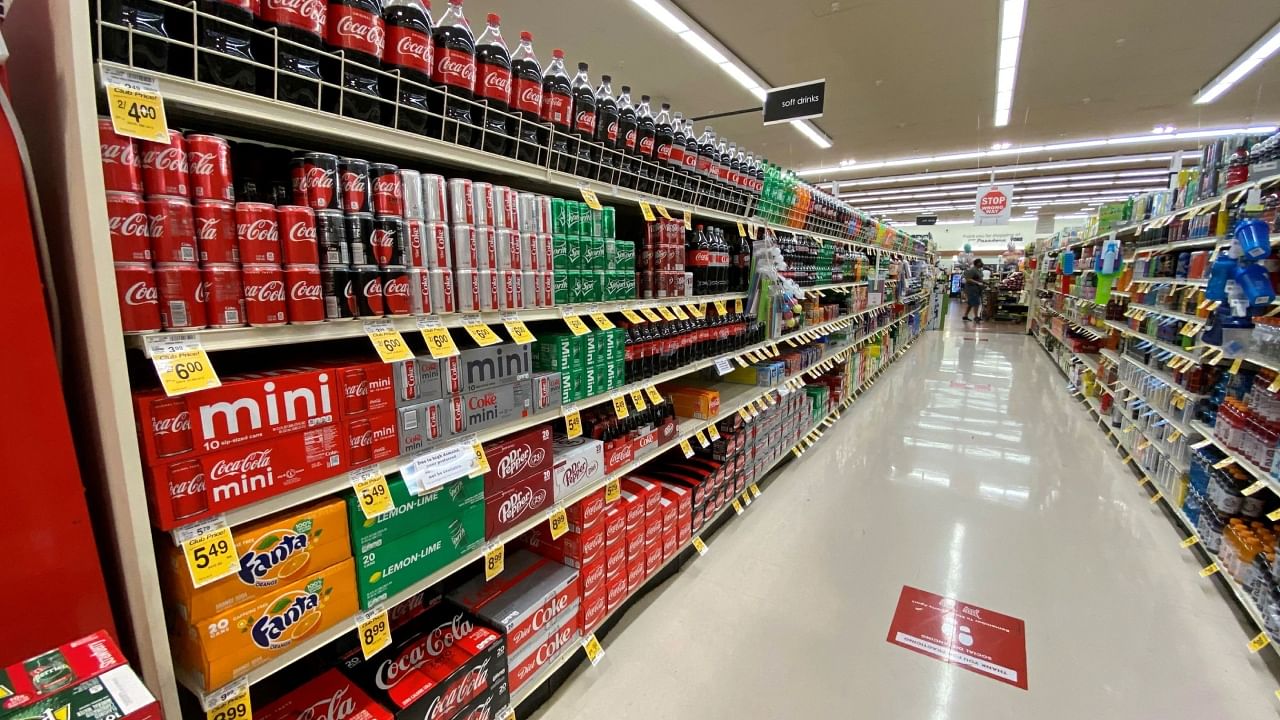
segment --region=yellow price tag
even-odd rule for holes
[[[631,322],[637,324],[642,324],[646,321],[642,316],[635,311],[630,309],[624,309],[620,311],[626,319]]]
[[[1274,380],[1269,384],[1267,388],[1268,392],[1277,392],[1280,388],[1280,374],[1278,374]]]
[[[359,640],[363,656],[367,660],[391,644],[390,624],[386,609],[381,606],[377,606],[367,611],[357,614],[355,620]]]
[[[736,314],[740,314],[743,312],[744,304],[742,298],[735,298],[733,302],[734,302],[734,311]]]
[[[352,471],[349,475],[349,479],[361,510],[366,519],[371,520],[391,510],[395,507],[387,481],[380,470],[376,466]]]
[[[673,321],[676,319],[674,314],[672,313],[670,309],[664,306],[661,306],[657,308],[658,313],[661,315],[662,319],[669,321]]]
[[[483,445],[475,435],[471,436],[472,444],[472,449],[475,456],[476,470],[472,473],[471,477],[477,477],[482,474],[490,472],[491,468],[488,461]]]
[[[1180,542],[1180,547],[1184,549],[1189,548],[1199,542],[1198,536],[1194,534]]]
[[[1272,521],[1280,521],[1280,508],[1267,514],[1267,518]]]
[[[747,237],[747,231],[742,221],[736,221],[737,229],[740,237]]]
[[[744,422],[749,422],[752,418],[750,412],[745,408],[739,408],[738,413]]]
[[[741,501],[743,502],[744,506],[749,507],[752,501],[750,494],[744,490],[740,496]]]
[[[1219,571],[1219,567],[1216,563],[1212,563],[1200,571],[1200,577],[1208,577]]]
[[[649,322],[658,322],[661,318],[652,308],[644,307],[639,310]]]
[[[704,541],[699,536],[695,536],[691,543],[695,550],[700,556],[705,555],[708,549]]]
[[[504,314],[502,317],[503,324],[509,335],[512,341],[518,344],[528,344],[533,342],[537,339],[529,330],[523,321],[513,314]]]
[[[692,211],[687,209],[683,211],[683,220],[686,231],[690,231],[693,230],[692,215]]]
[[[456,356],[459,352],[449,332],[437,317],[428,317],[417,320],[417,326],[433,359],[441,359]]]
[[[738,499],[736,497],[731,503],[734,510],[737,515],[741,515],[743,512],[743,508]]]
[[[582,645],[590,663],[593,666],[597,666],[605,654],[600,643],[593,633],[584,639]]]
[[[749,490],[754,498],[758,498],[762,495],[762,491],[761,491],[756,483],[751,483],[749,486]]]
[[[611,330],[615,328],[615,326],[609,319],[604,312],[595,312],[590,314],[590,316],[593,321],[600,330],[605,331]]]
[[[1257,636],[1248,643],[1248,647],[1251,652],[1255,653],[1270,644],[1270,639],[1265,632],[1260,632]]]
[[[610,504],[620,499],[620,494],[621,492],[619,479],[616,478],[609,480],[606,486],[605,499],[606,504]]]
[[[576,438],[582,435],[582,426],[579,409],[575,406],[571,405],[564,408],[562,410],[566,428],[566,435],[568,439]]]
[[[198,337],[192,334],[149,336],[144,341],[166,395],[170,397],[200,390],[219,387],[221,383],[213,368],[212,364]]]
[[[149,141],[168,144],[169,137],[163,101],[159,93],[158,81],[154,78],[134,71],[103,68],[102,72],[113,129],[117,134]]]
[[[749,364],[744,358],[739,356],[734,358],[734,360],[741,368],[745,368],[749,366]]]
[[[363,322],[365,332],[383,363],[391,363],[411,359],[413,355],[399,331],[393,327],[390,320],[368,320]]]
[[[548,515],[549,528],[552,540],[558,539],[568,531],[568,525],[566,512],[563,508],[558,506]]]
[[[645,392],[652,404],[657,405],[662,404],[663,399],[656,386],[651,385],[644,388]]]
[[[173,531],[174,536],[183,551],[194,587],[198,588],[239,571],[240,566],[233,536],[223,517],[220,515]]]
[[[464,319],[464,328],[476,343],[481,347],[485,347],[502,342],[502,339],[490,327],[477,317]]]
[[[584,187],[580,189],[582,197],[587,206],[593,210],[598,211],[602,210],[603,208],[596,194],[593,190]]]
[[[612,397],[611,399],[616,416],[620,419],[624,419],[628,417],[629,413],[624,395],[620,394]]]
[[[1224,459],[1213,465],[1213,469],[1223,469],[1235,463],[1236,459],[1233,457],[1228,457]]]
[[[1181,431],[1176,430],[1168,436],[1168,441],[1173,442],[1177,441],[1182,435]]]
[[[643,392],[640,389],[629,391],[629,395],[637,411],[643,411],[648,407],[645,401]]]
[[[685,439],[680,441],[679,446],[684,455],[686,459],[691,458],[694,454],[694,452],[691,445],[687,439]]]
[[[713,423],[706,428],[707,434],[711,440],[719,440],[721,436],[716,425]]]
[[[1238,374],[1241,368],[1243,358],[1236,358],[1230,367],[1229,374]]]
[[[646,222],[655,222],[656,220],[652,206],[646,201],[640,199],[639,204],[643,217]]]
[[[689,304],[685,306],[689,314],[698,319],[703,319],[705,316],[705,311],[697,305],[693,304]]]
[[[719,316],[723,316],[728,314],[726,306],[725,301],[721,300],[714,300],[713,304]]]
[[[697,430],[694,436],[697,440],[701,447],[705,448],[709,446],[710,442],[702,429]]]
[[[1268,484],[1263,480],[1259,480],[1245,488],[1241,491],[1243,495],[1250,496],[1265,488]]]
[[[494,544],[491,548],[487,549],[484,556],[485,577],[488,582],[499,575],[503,572],[505,564],[505,556],[504,545],[500,542]]]
[[[668,220],[672,220],[674,219],[669,212],[663,205],[655,203],[654,206],[660,216]]]
[[[1154,504],[1163,498],[1161,492],[1157,491],[1150,499],[1150,504]]]
[[[671,312],[675,315],[677,319],[684,321],[689,319],[689,317],[681,306],[677,304],[671,307]]]
[[[587,334],[590,330],[580,317],[573,315],[565,315],[564,320],[566,324],[575,336],[579,336]]]
[[[252,710],[249,689],[249,684],[247,678],[242,678],[208,695],[201,697],[201,704],[206,714],[206,720],[252,720]],[[62,717],[55,712],[53,717]]]

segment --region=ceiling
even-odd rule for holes
[[[790,3],[745,2],[741,0],[675,0],[675,4],[771,85],[778,86],[826,77],[826,116],[814,122],[835,142],[831,149],[820,149],[787,124],[763,127],[757,112],[709,121],[719,133],[784,166],[794,168],[833,166],[850,157],[860,162],[991,148],[992,143],[1038,144],[1099,137],[1150,133],[1154,125],[1174,124],[1179,130],[1280,122],[1280,55],[1272,58],[1211,105],[1192,105],[1191,97],[1280,18],[1276,0],[1231,0],[1225,4],[1194,0],[1029,0],[1009,127],[991,128],[995,91],[1000,0],[795,0]],[[626,0],[565,0],[534,4],[519,0],[483,0],[467,7],[473,27],[483,24],[482,11],[500,12],[509,43],[524,29],[534,32],[537,52],[545,62],[554,47],[563,47],[569,62],[588,61],[593,82],[603,73],[613,74],[615,90],[624,83],[694,117],[760,106],[753,96],[637,6]],[[897,171],[853,169],[834,177],[856,179],[878,175],[980,166],[973,159],[935,168],[915,166]],[[1040,163],[1049,158],[1009,156],[982,164]],[[1126,147],[1123,152],[1146,153],[1191,144]],[[1094,149],[1058,157],[1097,155]]]

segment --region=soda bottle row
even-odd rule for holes
[[[715,315],[712,310],[705,318],[646,323],[625,323],[621,326],[626,330],[625,349],[625,377],[628,384],[678,369],[691,363],[761,342],[765,339],[765,329],[762,323],[744,314]]]

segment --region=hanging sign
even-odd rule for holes
[[[990,184],[977,187],[975,217],[974,221],[976,225],[1003,225],[1008,223],[1011,217],[1012,207],[1012,185],[1006,185]]]

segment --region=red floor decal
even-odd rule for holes
[[[1023,689],[1027,690],[1025,636],[1024,624],[1021,620],[910,587],[904,585],[887,638],[888,642]]]

